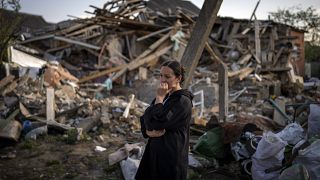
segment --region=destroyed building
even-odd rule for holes
[[[30,34],[23,39],[19,39],[11,48],[11,59],[5,63],[10,65],[6,72],[0,72],[8,75],[0,80],[0,124],[10,124],[0,133],[0,137],[17,143],[22,136],[27,139],[35,139],[42,134],[66,134],[75,129],[75,141],[81,139],[82,135],[91,132],[98,133],[98,128],[108,133],[99,135],[96,144],[108,146],[114,151],[126,143],[139,141],[139,118],[154,96],[153,91],[156,87],[160,63],[170,59],[181,61],[199,14],[200,10],[190,2],[184,1],[151,0],[146,2],[142,0],[126,1],[114,0],[105,3],[103,7],[90,6],[92,18],[69,20],[54,24],[48,24],[39,17],[40,27],[33,31],[25,30]],[[317,89],[302,97],[304,79],[304,31],[268,20],[240,19],[225,17],[217,17],[210,34],[189,88],[196,96],[194,104],[194,119],[190,144],[196,151],[204,156],[208,155],[201,147],[199,137],[209,131],[221,135],[220,129],[211,130],[218,126],[224,130],[223,138],[216,145],[220,151],[227,146],[232,148],[245,147],[238,141],[240,137],[246,139],[246,143],[261,140],[263,131],[278,132],[293,122],[298,122],[303,128],[307,128],[308,119],[306,108],[300,108],[296,115],[295,103],[310,103],[320,94]],[[227,66],[227,91],[228,100],[225,105],[227,116],[224,123],[219,117],[219,82],[218,73],[221,62]],[[257,143],[244,158],[242,153],[233,149],[238,163],[244,159],[251,162]],[[117,152],[109,156],[109,164],[114,164],[127,156],[135,147],[126,144],[120,151],[128,151],[125,157],[112,159]],[[97,89],[105,89],[108,77],[114,83],[111,92],[104,93]],[[31,122],[35,124],[33,134],[24,134],[23,130]],[[211,158],[225,158],[225,154],[214,154]],[[250,137],[244,137],[244,131],[250,129]],[[282,149],[284,146],[283,140],[278,139]],[[214,168],[220,169],[215,163]]]

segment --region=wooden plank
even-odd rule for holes
[[[219,93],[219,120],[222,122],[226,122],[228,113],[228,95],[229,97],[228,90],[228,74],[227,67],[220,57],[211,49],[211,47],[207,41],[206,45],[206,49],[212,57],[213,57],[218,61],[219,65],[218,75]]]
[[[246,64],[250,59],[251,59],[252,55],[251,53],[246,53],[248,54],[243,54],[245,55],[241,56],[238,62],[240,65]]]
[[[133,70],[139,67],[144,64],[148,63],[164,54],[169,50],[171,49],[173,45],[170,45],[144,58],[135,60],[126,65],[126,67],[124,68],[115,75],[112,78],[113,81],[117,79],[122,75],[128,70],[132,71]]]
[[[152,54],[142,59],[137,60],[135,61],[131,61],[133,62],[129,63],[128,68],[130,71],[137,68],[142,65],[149,62],[158,57],[159,57],[169,51],[172,47],[172,45],[170,45],[166,47],[160,50],[159,50]]]
[[[27,40],[23,41],[22,41],[18,44],[24,44],[32,42],[46,39],[52,38],[55,36],[52,34],[48,35],[38,36],[37,37],[31,38]]]
[[[133,61],[140,59],[148,55],[152,52],[164,42],[170,37],[170,32],[168,33],[155,42],[150,46],[149,46],[147,50],[146,50],[142,53],[134,60]]]
[[[71,45],[69,44],[61,46],[58,47],[52,48],[51,48],[45,51],[47,53],[49,53],[61,50],[71,47]]]
[[[252,50],[250,51],[252,55],[254,58],[253,59],[259,64],[261,64],[261,60],[256,56]]]
[[[0,91],[2,89],[8,84],[13,81],[15,77],[13,75],[9,75],[9,76],[4,77],[6,78],[1,79],[0,84]]]
[[[102,16],[98,16],[97,19],[101,21],[96,22],[96,24],[105,25],[105,26],[109,26],[113,24],[117,26],[132,28],[148,30],[153,31],[159,30],[160,29],[164,27],[157,25],[145,22],[139,22],[135,20],[127,19],[123,19],[111,17]]]
[[[111,73],[122,69],[126,67],[127,65],[128,64],[124,64],[116,67],[110,68],[112,69],[107,69],[103,71],[87,76],[82,78],[78,81],[78,83],[82,83],[86,82],[90,80],[92,80],[97,78]]]
[[[206,46],[205,46],[210,55],[218,61],[219,65],[218,75],[219,93],[219,120],[222,122],[226,122],[228,113],[228,95],[229,97],[228,90],[228,74],[227,67],[220,57],[215,53],[207,41]]]
[[[87,43],[79,41],[64,37],[60,36],[50,35],[43,35],[45,36],[34,37],[36,38],[29,39],[25,41],[20,42],[20,44],[24,44],[36,41],[47,39],[54,38],[52,39],[63,41],[69,43],[74,44],[85,47],[97,50],[100,50],[100,47]]]
[[[228,95],[229,97],[228,90],[228,75],[227,66],[224,64],[220,64],[219,67],[218,74],[219,92],[219,121],[222,122],[226,122],[228,114]]]
[[[233,77],[239,75],[240,80],[241,80],[255,70],[253,69],[255,68],[246,67],[244,68],[243,68],[237,71],[232,72],[228,72],[228,77]]]
[[[131,47],[128,35],[125,35],[125,39],[127,47],[128,53],[130,59],[133,59],[132,50],[131,52]]]
[[[78,71],[82,70],[82,68],[80,67],[75,66],[71,64],[64,60],[61,60],[60,63],[61,65],[69,70]]]
[[[222,41],[227,41],[229,36],[229,33],[231,25],[231,20],[225,20],[227,21],[223,21],[222,26],[223,26],[223,30]]]
[[[228,39],[228,44],[230,44],[232,39],[233,39],[233,37],[238,31],[240,27],[240,23],[236,22],[237,23],[233,23],[233,26],[231,31],[227,39]]]
[[[268,63],[267,56],[267,52],[266,51],[262,51],[261,54],[261,59],[262,65],[267,65]]]
[[[47,88],[46,91],[46,95],[47,99],[46,104],[46,115],[47,121],[54,121],[55,119],[55,109],[54,111],[55,99],[54,88]]]
[[[88,48],[96,50],[100,50],[102,48],[98,46],[97,46],[87,43],[71,39],[60,36],[53,36],[54,39],[57,40],[63,41],[69,43],[74,44]]]
[[[115,81],[116,80],[121,76],[127,71],[127,66],[128,68],[127,64],[126,67],[125,67],[119,71],[113,76],[112,77],[112,81]]]
[[[144,36],[138,38],[136,41],[141,41],[154,36],[164,32],[166,32],[174,28],[173,27],[172,25],[171,27],[169,27],[162,29],[158,31],[153,32]]]
[[[274,55],[273,51],[269,51],[267,57],[267,62],[270,66],[272,64]]]
[[[255,20],[255,51],[256,59],[257,57],[260,61],[261,63],[261,49],[260,34],[260,30],[259,21],[257,20]]]
[[[239,76],[240,82],[242,80],[250,74],[256,69],[253,68],[247,68],[244,72],[243,70]]]
[[[55,129],[65,131],[75,129],[74,127],[70,127],[69,125],[62,124],[55,121],[48,121],[44,118],[36,116],[30,116],[32,117],[28,117],[28,119],[36,120],[40,122],[44,123],[48,125],[48,127],[51,127]]]
[[[206,49],[210,54],[212,56],[214,54],[221,59],[224,59],[223,58],[223,57],[219,49],[217,47],[215,42],[211,47],[208,42],[208,46],[210,47],[209,49],[206,44]],[[213,54],[210,52],[210,49],[212,49]],[[223,62],[222,60],[220,61]]]
[[[85,28],[85,27],[89,25],[85,23],[84,24],[80,23],[78,24],[76,24],[69,27],[58,32],[57,31],[57,35],[62,35],[62,36],[71,32],[75,31],[79,29]]]
[[[77,36],[80,34],[88,34],[86,33],[95,29],[100,29],[103,27],[99,25],[92,25],[78,30],[77,31],[73,31],[73,32],[66,35],[66,37]]]
[[[220,26],[217,33],[216,34],[215,40],[219,40],[221,36],[223,31],[223,28],[220,24]]]
[[[129,98],[130,100],[125,109],[125,111],[124,111],[122,116],[125,118],[128,118],[130,109],[132,105],[135,98],[135,95],[133,94],[131,94]]]
[[[277,27],[275,26],[273,27],[272,28],[272,34],[274,41],[279,40],[279,36],[277,32]]]
[[[244,35],[250,31],[252,29],[249,27],[245,29],[241,32],[241,35]],[[239,36],[242,37],[246,38],[248,36]]]
[[[16,116],[20,113],[20,109],[17,109],[11,113],[6,119],[0,119],[0,130],[1,130],[8,125],[9,122],[15,118],[15,116]]]
[[[140,81],[141,80],[146,80],[147,79],[148,71],[147,69],[143,67],[139,67],[139,77],[138,75]]]
[[[279,51],[277,53],[274,59],[272,66],[276,66],[276,64],[277,64],[280,57],[283,51],[284,51],[284,47],[281,47]]]
[[[268,47],[269,45],[268,49],[269,47],[268,56],[268,64],[270,65],[272,64],[275,50],[275,40],[276,28],[272,27],[271,30],[269,39],[269,43]]]
[[[206,42],[208,37],[211,32],[213,25],[215,22],[217,15],[218,12],[222,3],[222,0],[206,0],[204,3],[199,15],[198,19],[193,30],[185,51],[182,58],[182,65],[184,65],[186,69],[186,77],[185,82],[183,86],[183,88],[187,88],[192,78],[192,76],[201,56]]]
[[[271,68],[261,69],[261,72],[282,72],[289,71],[292,69],[289,67],[274,67],[276,68]]]
[[[278,124],[282,126],[285,126],[287,121],[287,120],[280,112],[275,109],[274,108],[273,120]],[[285,112],[285,105],[286,103],[284,99],[282,98],[277,98],[275,101],[275,102],[278,106],[282,112]]]
[[[205,47],[207,51],[208,51],[212,58],[218,61],[218,63],[223,64],[225,63],[222,61],[222,56],[220,56],[211,48],[213,47],[214,49],[214,46],[211,47],[208,42],[206,42]]]
[[[256,16],[255,13],[259,5],[261,0],[259,0],[256,5],[254,9],[250,18],[249,22],[249,24],[254,16],[256,20]]]
[[[6,87],[1,93],[2,96],[4,96],[9,93],[16,89],[16,88],[18,85],[18,79],[14,80],[13,82],[6,86]]]

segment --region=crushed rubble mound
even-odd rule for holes
[[[0,71],[0,179],[62,179],[66,178],[93,179],[131,179],[137,169],[146,141],[140,133],[140,118],[153,98],[160,66],[166,60],[180,61],[188,43],[200,10],[189,2],[183,1],[173,1],[169,3],[159,0],[113,0],[105,3],[101,8],[92,6],[91,18],[70,20],[65,21],[39,29],[18,40],[10,49],[11,59],[1,64],[6,71]],[[320,179],[319,160],[319,106],[320,94],[319,83],[304,84],[302,64],[304,63],[303,36],[304,32],[293,27],[269,21],[237,19],[225,17],[218,17],[212,29],[189,87],[195,96],[190,141],[189,170],[188,175],[189,179],[248,179],[275,178],[286,179],[291,172],[297,172],[301,178]],[[225,107],[218,107],[221,63],[226,68],[227,96]],[[220,109],[227,109],[225,119],[220,118]]]

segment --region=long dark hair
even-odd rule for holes
[[[180,86],[181,85],[182,85],[184,81],[185,76],[184,78],[185,71],[184,67],[177,61],[167,61],[163,63],[162,66],[164,66],[168,67],[173,70],[174,75],[177,77],[181,76]]]

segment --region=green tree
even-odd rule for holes
[[[20,4],[20,0],[1,0],[0,3],[0,9],[9,10],[13,10],[17,15],[14,19],[10,19],[6,18],[4,14],[1,14],[5,12],[4,11],[0,11],[0,25],[1,23],[0,30],[0,63],[1,65],[2,61],[8,58],[8,48],[13,42],[15,38],[14,34],[17,32],[19,24],[20,24],[20,16],[18,16],[18,12],[21,8]]]
[[[309,43],[311,42],[306,42],[305,45],[305,56],[306,60],[310,62],[311,61],[319,61],[320,59],[320,46]]]
[[[19,11],[21,7],[20,4],[20,0],[1,0],[0,8],[5,9],[11,9],[17,12]]]
[[[311,7],[305,8],[307,9],[303,9],[300,7],[296,6],[285,9],[279,9],[275,12],[269,12],[271,19],[277,22],[297,27],[298,28],[307,31],[306,38],[307,41],[310,41],[311,44],[316,45],[320,45],[320,16],[315,8]]]

